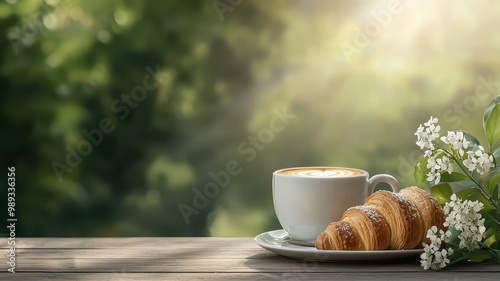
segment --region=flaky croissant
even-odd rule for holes
[[[391,235],[389,249],[411,249],[416,247],[421,240],[423,234],[422,230],[423,228],[421,218],[416,206],[407,198],[401,194],[387,191],[378,191],[369,196],[364,203],[379,210],[386,219],[391,229]]]
[[[443,224],[445,220],[445,216],[443,208],[439,204],[429,193],[422,189],[413,185],[412,187],[408,187],[401,190],[400,193],[406,197],[415,204],[422,220],[422,226],[423,236],[419,244],[420,246],[424,242],[429,245],[430,241],[426,236],[428,229],[432,226],[436,226],[440,229],[444,229]]]
[[[412,249],[421,245],[422,241],[426,241],[427,230],[434,225],[443,229],[444,213],[441,207],[427,192],[417,187],[404,188],[400,193],[385,191],[375,192],[366,199],[364,205],[352,207],[345,211],[340,221],[330,223],[325,230],[317,236],[315,245],[317,249],[328,250],[374,250],[397,249]]]
[[[353,228],[357,229],[363,246],[359,249],[364,250],[370,249],[377,250],[383,250],[388,248],[390,243],[390,228],[388,223],[384,216],[376,209],[370,206],[365,205],[363,206],[357,206],[349,208],[343,215],[341,219],[342,220],[350,223]]]
[[[349,224],[351,223],[344,221],[331,222],[326,229],[321,233],[317,236],[315,244],[317,249],[325,249],[348,250],[363,250],[363,245],[360,238],[358,231]]]

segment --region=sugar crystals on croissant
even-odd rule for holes
[[[419,243],[422,237],[422,220],[415,204],[401,194],[387,191],[380,191],[372,194],[366,199],[365,204],[373,207],[380,211],[386,219],[391,229],[390,233],[391,233],[389,249],[411,249],[416,247]]]
[[[422,241],[426,241],[426,234],[431,225],[435,225],[441,228],[444,220],[444,213],[440,205],[425,191],[417,187],[404,188],[400,193],[385,191],[379,191],[372,194],[366,199],[364,205],[352,207],[345,211],[340,221],[329,224],[325,230],[317,236],[315,245],[317,249],[328,250],[374,250],[397,249],[410,249],[421,246]]]
[[[419,245],[421,245],[423,241],[429,245],[430,241],[426,236],[428,229],[432,226],[436,226],[440,229],[444,229],[443,224],[445,220],[445,216],[443,208],[439,204],[429,193],[422,189],[418,187],[412,186],[414,187],[408,187],[401,190],[400,193],[406,197],[415,204],[419,212],[422,219],[422,226],[423,236]]]

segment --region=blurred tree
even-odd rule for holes
[[[279,21],[266,11],[267,4],[248,3],[222,23],[210,1],[160,1],[152,2],[122,1],[26,1],[0,4],[1,28],[9,35],[1,38],[2,69],[0,79],[2,86],[0,119],[4,129],[1,143],[4,166],[15,166],[17,170],[17,196],[18,216],[22,218],[18,235],[32,236],[207,235],[207,216],[213,208],[214,201],[191,217],[188,225],[177,207],[182,202],[192,205],[193,188],[202,188],[211,169],[225,166],[226,159],[221,154],[229,143],[246,136],[245,123],[252,111],[252,96],[248,94],[252,78],[250,72],[252,59],[265,56],[265,41],[245,48],[244,52],[236,51],[234,46],[241,34],[280,29]],[[237,100],[245,106],[234,106]]]

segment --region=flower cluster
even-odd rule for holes
[[[464,133],[460,131],[456,132],[452,131],[448,131],[448,133],[446,137],[441,137],[441,139],[445,144],[449,144],[452,148],[453,150],[458,151],[460,157],[463,157],[464,153],[463,149],[467,149],[468,148],[470,144],[466,139]]]
[[[469,171],[476,171],[480,174],[487,172],[492,168],[494,167],[493,156],[488,154],[485,152],[483,147],[479,145],[478,150],[474,151],[468,151],[467,154],[467,159],[463,161],[464,166],[466,166]]]
[[[424,126],[420,125],[415,134],[417,136],[417,140],[416,144],[422,149],[427,149],[424,155],[429,156],[435,148],[434,141],[439,137],[440,125],[434,125],[438,123],[438,119],[431,116],[428,122],[424,123]]]
[[[455,251],[451,245],[455,241],[450,241],[452,238],[452,228],[459,233],[457,237],[459,240],[459,249],[463,249],[470,251],[479,248],[479,242],[481,242],[485,233],[484,220],[479,212],[483,209],[484,205],[480,202],[467,200],[463,201],[454,194],[450,198],[450,202],[446,203],[444,207],[444,211],[446,219],[443,225],[449,229],[446,231],[433,226],[428,230],[426,237],[430,239],[430,244],[423,243],[424,251],[421,255],[421,265],[425,270],[430,269],[441,269],[450,263],[450,257]],[[447,248],[442,248],[443,242],[449,247]]]
[[[429,121],[419,126],[415,134],[418,138],[416,143],[424,152],[424,156],[428,159],[426,167],[430,170],[427,174],[427,181],[436,184],[440,183],[442,173],[447,172],[451,174],[453,171],[452,161],[456,161],[460,165],[462,165],[467,168],[469,172],[475,172],[482,174],[491,170],[494,166],[494,161],[493,156],[488,154],[481,145],[474,145],[468,141],[463,131],[448,131],[446,136],[440,137],[439,132],[441,128],[438,124],[438,119],[431,116]],[[448,145],[449,149],[443,149],[438,147],[437,142],[439,138],[444,144]]]
[[[434,270],[443,268],[450,263],[448,256],[452,255],[454,251],[451,247],[447,249],[442,249],[442,242],[447,243],[451,235],[451,232],[447,231],[446,232],[441,229],[438,230],[436,226],[432,226],[428,231],[426,237],[430,239],[431,243],[429,245],[424,243],[423,242],[424,249],[424,253],[420,254],[421,262],[421,266],[426,270],[430,269],[434,269]]]
[[[461,233],[457,236],[460,240],[459,247],[470,250],[479,249],[479,243],[483,239],[486,228],[484,226],[484,219],[479,212],[485,206],[480,202],[467,200],[463,201],[454,194],[450,197],[451,201],[444,206],[445,213],[447,216],[443,225],[446,227],[453,227]]]
[[[430,170],[430,171],[427,175],[427,181],[431,182],[436,181],[434,182],[439,183],[441,178],[441,174],[444,170],[451,174],[452,170],[453,172],[453,167],[451,163],[449,158],[446,156],[442,156],[441,158],[437,158],[430,156],[427,163],[427,168],[431,169]]]

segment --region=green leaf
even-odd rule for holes
[[[496,233],[500,233],[500,213],[495,210],[494,211],[486,212],[482,215],[485,219],[485,226],[487,229],[485,233],[487,237]]]
[[[457,247],[460,239],[454,237],[457,243],[453,243],[452,247],[457,248],[455,252],[449,258],[450,262],[447,266],[463,261],[480,262],[489,261],[493,262],[497,262],[500,256],[500,252],[495,249],[489,248],[484,243],[480,242],[479,244],[480,248],[471,251],[467,251],[466,249]],[[453,228],[452,231],[453,234]]]
[[[479,179],[482,182],[484,182],[491,179],[492,178],[498,175],[500,175],[500,167],[498,167],[480,176]]]
[[[484,225],[486,228],[484,235],[485,239],[484,242],[486,246],[500,252],[500,212],[493,211],[482,214],[485,220]]]
[[[497,233],[490,236],[486,239],[484,240],[484,244],[488,247],[490,247],[495,249],[499,246],[495,243],[499,243],[500,241],[500,234]]]
[[[416,183],[417,187],[423,188],[427,187],[428,183],[427,178],[427,172],[428,174],[430,170],[431,169],[427,168],[427,158],[423,156],[420,156],[417,160],[416,164],[415,165],[414,176]]]
[[[496,161],[498,159],[500,158],[500,148],[497,148],[492,152],[491,153]]]
[[[497,167],[497,163],[499,163],[499,161],[498,161],[500,157],[500,148],[496,148],[495,150],[490,153],[493,157],[494,168],[495,167]]]
[[[451,182],[455,182],[465,180],[466,180],[469,178],[464,174],[456,172],[453,172],[450,174],[446,172],[444,172],[441,176],[440,182],[448,183]]]
[[[479,179],[482,182],[484,182],[484,187],[488,194],[494,199],[494,198],[498,198],[498,185],[500,182],[500,167],[494,169],[487,173],[482,175]]]
[[[484,240],[485,246],[500,251],[500,221],[499,223],[500,218],[495,218],[495,214],[499,214],[494,211],[486,213],[483,216],[485,220],[484,225],[486,228],[485,234],[486,239]],[[500,214],[496,216],[500,217]]]
[[[439,204],[443,205],[450,201],[450,198],[453,193],[453,191],[450,185],[446,183],[442,183],[431,187],[430,190],[431,195],[437,200]]]
[[[492,218],[490,217],[485,216],[485,227],[487,228],[485,232],[485,237],[489,237],[497,234],[498,229],[495,225],[488,227],[486,225],[486,221],[489,217],[490,220]]]
[[[458,237],[461,232],[456,229],[455,227],[451,226],[447,229],[451,232],[451,234],[449,238],[448,246],[453,246],[457,248],[458,248],[460,243],[460,239]]]
[[[496,209],[489,202],[482,194],[480,190],[478,188],[474,188],[470,187],[460,191],[456,193],[457,197],[458,197],[464,200],[476,201],[476,200],[484,204],[484,208],[479,212],[482,213],[486,212]]]
[[[496,104],[491,111],[486,121],[486,125],[485,129],[486,135],[489,145],[490,149],[500,138],[500,105]]]
[[[492,181],[496,181],[493,183],[485,182],[484,186],[486,191],[490,196],[493,200],[497,200],[499,197],[498,193],[499,189],[498,182],[500,179],[500,175],[496,175],[495,177],[490,180]]]
[[[483,262],[497,257],[497,255],[487,249],[477,249],[470,252],[466,255],[468,260],[472,262]]]
[[[496,97],[495,97],[485,110],[483,116],[483,127],[486,131],[486,125],[487,121],[489,118],[490,114],[493,109],[495,105],[500,104],[500,95]]]
[[[469,146],[472,147],[480,145],[480,144],[479,140],[470,134],[465,131],[461,130],[457,130],[456,132],[462,132],[464,135],[464,137],[469,143],[474,144]]]

